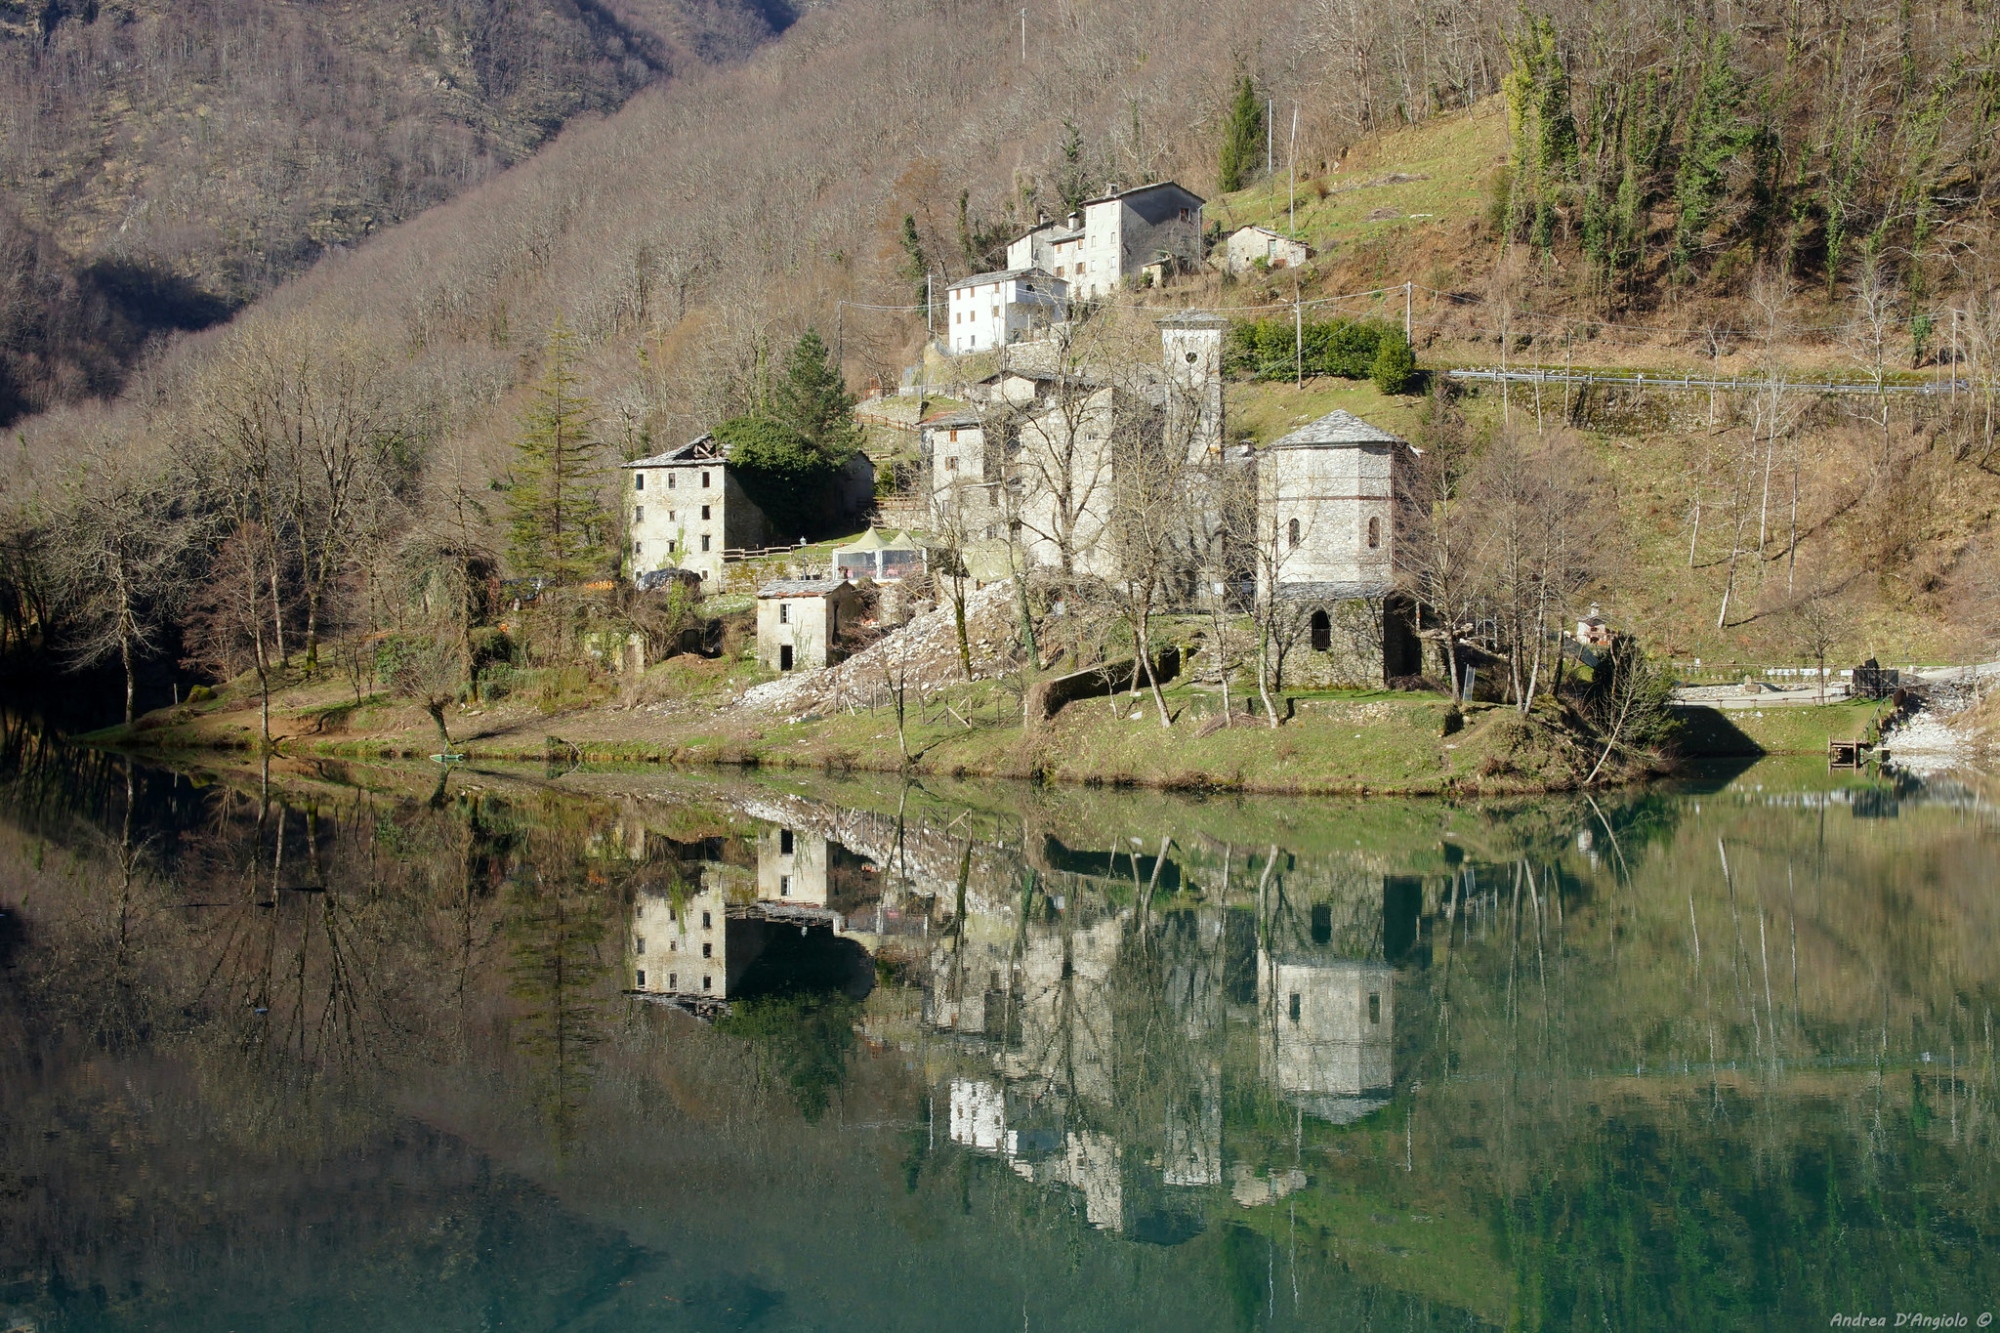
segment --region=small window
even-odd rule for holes
[[[645,489],[645,472],[634,472],[634,491],[642,491]]]
[[[1295,549],[1301,544],[1301,526],[1299,520],[1295,518],[1288,523],[1288,535],[1289,545]]]
[[[789,624],[789,605],[781,600],[778,607],[778,622],[781,624]]]
[[[1313,650],[1322,652],[1331,651],[1331,626],[1329,614],[1324,609],[1314,610],[1310,620],[1310,642]]]
[[[709,536],[705,534],[701,536],[701,551],[708,552],[711,548],[710,544],[711,540]]]
[[[644,515],[645,511],[643,506],[635,506],[633,513],[633,523],[638,524],[644,522]]]
[[[1371,1025],[1379,1025],[1381,1020],[1380,993],[1370,993],[1368,997],[1368,1007],[1369,1021]]]
[[[670,972],[669,976],[668,987],[669,991],[678,989],[677,977],[677,973]]]
[[[636,559],[642,555],[642,542],[634,541],[631,548],[633,557]]]
[[[677,521],[677,512],[669,509],[667,516],[667,520],[671,524]]]
[[[708,991],[712,988],[711,977],[704,975],[702,982],[702,987],[704,991]]]
[[[1292,1023],[1297,1024],[1301,1018],[1302,998],[1300,993],[1294,992],[1289,995],[1289,1016]]]
[[[704,942],[702,946],[702,957],[705,959],[712,958],[713,954],[713,947],[711,942]]]
[[[704,910],[702,914],[702,919],[701,924],[703,929],[708,929],[712,928],[712,919],[710,911]]]
[[[786,829],[780,831],[780,852],[784,855],[792,855],[794,850],[794,836],[792,830]]]
[[[638,969],[635,974],[635,984],[637,989],[644,989],[646,986],[646,972],[642,969]]]
[[[958,460],[954,455],[946,458],[946,471],[955,473],[958,469]]]
[[[1367,526],[1367,546],[1371,549],[1379,548],[1380,542],[1380,522],[1379,517],[1370,517]]]
[[[701,472],[701,488],[708,488],[711,483],[711,474],[705,470]]]
[[[703,521],[707,521],[711,519],[712,506],[704,504],[701,508],[701,517]]]
[[[790,892],[791,884],[791,877],[788,875],[780,875],[780,893],[781,897],[788,897]]]
[[[646,953],[646,943],[644,937],[635,937],[634,942],[634,953],[642,955]]]
[[[667,484],[667,488],[670,490],[676,489],[676,473],[669,471],[666,476]]]
[[[959,433],[957,429],[954,428],[949,431],[948,438],[950,442],[957,442]]]

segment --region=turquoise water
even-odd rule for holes
[[[951,783],[714,781],[668,772],[488,772],[288,765],[263,773],[175,773],[49,744],[20,729],[6,735],[0,893],[0,1330],[1826,1328],[1837,1314],[1978,1317],[2000,1306],[1992,1009],[2000,974],[2000,820],[1972,794],[1763,766],[1667,790],[1486,804],[1225,799]]]

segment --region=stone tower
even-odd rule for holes
[[[1186,440],[1191,462],[1219,457],[1224,439],[1224,414],[1222,365],[1224,338],[1230,323],[1225,317],[1203,312],[1190,312],[1161,319],[1162,354],[1168,377],[1177,390],[1170,405],[1169,440]]]

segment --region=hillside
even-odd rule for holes
[[[1231,87],[1243,75],[1275,105],[1274,172],[1211,202],[1211,223],[1292,222],[1322,253],[1309,268],[1238,282],[1196,274],[1109,303],[1135,329],[1160,308],[1204,305],[1288,320],[1294,299],[1328,313],[1401,319],[1404,291],[1425,365],[1698,370],[1747,380],[1740,390],[1693,394],[1472,389],[1382,406],[1360,385],[1238,386],[1236,431],[1256,440],[1323,398],[1476,454],[1497,436],[1577,434],[1620,522],[1597,585],[1611,615],[1675,656],[1798,661],[1795,602],[1806,591],[1840,600],[1843,655],[1968,654],[1985,631],[1955,610],[1992,544],[1996,303],[1987,297],[1995,38],[1990,17],[1954,10],[1738,8],[1725,26],[1634,10],[1617,41],[1573,7],[1527,21],[1503,5],[1360,14],[1274,0],[1030,11],[1024,50],[1018,6],[855,0],[812,10],[749,59],[644,89],[613,116],[579,120],[520,165],[289,280],[227,326],[178,345],[108,412],[54,412],[27,424],[6,481],[14,497],[49,496],[78,452],[110,446],[157,460],[175,459],[263,348],[361,360],[410,468],[382,513],[391,543],[450,514],[497,551],[496,511],[464,500],[499,483],[548,331],[561,317],[579,338],[579,374],[606,442],[624,456],[688,438],[757,401],[774,356],[808,324],[824,332],[852,382],[895,382],[923,342],[922,273],[948,280],[992,265],[997,241],[1083,191],[1169,176],[1211,194]],[[37,519],[17,506],[10,580],[32,586]],[[1892,392],[1955,371],[1966,387],[1938,398]],[[1882,388],[1842,398],[1799,387],[1832,376]],[[1230,33],[1295,33],[1248,50]]]
[[[790,20],[786,10],[734,0],[714,4],[659,0],[482,5],[453,0],[241,3],[236,0],[3,0],[0,12],[0,425],[33,408],[112,390],[152,335],[213,324],[318,258],[395,225],[524,158],[575,115],[612,110],[636,89],[677,70],[740,56]]]

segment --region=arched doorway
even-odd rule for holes
[[[1310,645],[1313,650],[1322,652],[1329,651],[1331,647],[1331,624],[1329,615],[1323,608],[1314,611],[1310,619]]]

